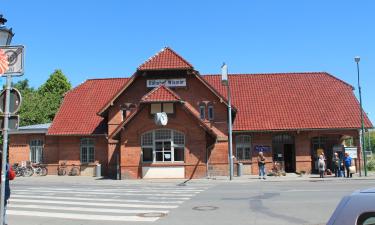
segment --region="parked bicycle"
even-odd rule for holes
[[[65,162],[63,162],[59,165],[58,170],[58,174],[59,176],[63,176],[67,174],[67,163]],[[72,168],[70,170],[68,174],[70,176],[76,176],[80,175],[80,171],[79,167],[74,164],[72,164]]]
[[[46,176],[48,174],[48,170],[45,165],[43,165],[39,163],[37,164],[30,164],[31,167],[36,175],[41,176]]]
[[[66,175],[66,171],[67,165],[66,167],[66,162],[61,162],[60,166],[59,164],[57,171],[58,169],[58,176],[62,176]]]
[[[27,176],[28,177],[32,176],[34,173],[34,172],[33,168],[26,165],[19,165],[18,163],[14,163],[16,164],[13,164],[12,168],[15,172],[17,177],[23,176],[23,177]]]
[[[76,176],[80,174],[80,170],[79,167],[74,164],[72,164],[72,167],[69,173],[70,176]]]

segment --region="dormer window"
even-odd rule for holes
[[[151,114],[155,114],[159,112],[164,112],[168,114],[173,114],[174,112],[174,107],[173,103],[152,103],[151,106]]]

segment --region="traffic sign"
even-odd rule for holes
[[[11,88],[10,93],[10,97],[9,112],[10,114],[14,114],[18,112],[19,111],[22,100],[22,98],[20,92],[15,88]],[[6,90],[3,90],[0,94],[0,113],[4,113],[5,111],[5,104],[6,94]]]
[[[19,123],[19,115],[13,115],[9,117],[8,128],[8,129],[13,130],[14,130],[18,129]],[[2,116],[1,115],[0,120],[1,128],[4,129],[4,117]]]
[[[7,76],[7,74],[13,76],[22,76],[24,72],[24,46],[18,45],[20,46],[1,46],[0,49],[2,49],[5,53],[8,59],[8,70],[1,76]]]

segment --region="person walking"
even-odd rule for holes
[[[259,152],[257,159],[258,163],[259,175],[259,179],[263,179],[262,178],[265,180],[266,179],[265,174],[265,167],[266,159],[263,154],[263,152]]]
[[[319,170],[320,178],[324,178],[324,173],[326,168],[326,164],[324,158],[324,156],[322,155],[319,156],[318,166]]]
[[[344,159],[344,163],[346,171],[346,177],[349,178],[349,177],[352,178],[352,173],[350,173],[350,167],[352,163],[352,159],[346,151]]]

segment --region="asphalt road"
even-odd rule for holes
[[[129,181],[97,180],[93,178],[77,177],[48,177],[17,178],[12,184],[12,194],[8,210],[8,223],[14,225],[48,225],[52,224],[87,225],[102,225],[109,224],[113,225],[128,224],[153,225],[167,224],[176,225],[189,224],[196,225],[203,224],[208,225],[257,224],[261,225],[274,224],[304,224],[308,225],[325,224],[334,210],[341,198],[355,190],[375,186],[375,181],[370,179],[364,180],[336,179],[280,180],[264,180],[250,179],[236,180],[231,182],[223,180],[199,180],[189,181],[183,186],[179,180],[159,181]]]

